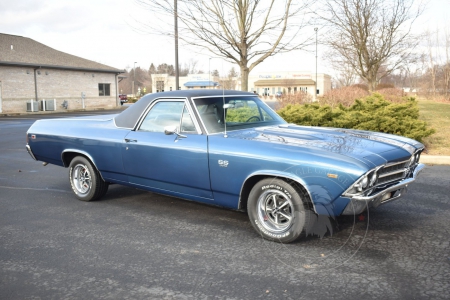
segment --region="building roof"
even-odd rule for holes
[[[185,87],[198,87],[205,86],[212,87],[219,86],[219,84],[218,82],[208,81],[189,81],[184,84]]]
[[[309,85],[314,85],[315,81],[311,79],[273,79],[271,80],[259,80],[254,82],[255,87],[256,86],[262,87],[275,86],[284,86],[288,87],[292,86]]]
[[[117,73],[122,73],[125,71],[102,64],[79,57],[59,51],[38,42],[32,39],[20,36],[6,34],[0,33],[0,65],[22,66],[47,68],[98,72]]]

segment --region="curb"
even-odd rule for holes
[[[19,116],[30,115],[28,116],[35,115],[43,115],[71,113],[76,112],[105,111],[112,110],[112,111],[125,109],[125,108],[129,106],[119,106],[121,107],[111,108],[102,108],[82,109],[65,110],[51,111],[44,111],[30,112],[10,113],[0,113],[0,117],[6,117]]]
[[[421,155],[420,159],[420,163],[428,164],[429,165],[450,165],[450,156],[432,155]]]

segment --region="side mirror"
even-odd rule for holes
[[[178,131],[178,127],[176,126],[166,126],[165,128],[164,126],[164,131],[165,135],[170,135],[174,134],[178,136],[177,137],[175,141],[178,141],[179,138],[186,138],[187,136],[179,134]]]
[[[168,135],[177,134],[177,127],[172,125],[173,126],[168,126],[164,127],[164,131],[165,135]]]

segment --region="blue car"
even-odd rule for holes
[[[68,168],[70,185],[76,197],[84,202],[99,199],[106,194],[110,183],[121,184],[162,194],[248,212],[250,221],[258,233],[266,239],[284,243],[291,242],[314,232],[317,220],[344,215],[353,215],[400,198],[424,167],[418,160],[424,147],[421,143],[404,137],[374,132],[343,129],[299,126],[287,123],[253,93],[216,90],[190,90],[148,94],[120,114],[36,121],[27,132],[27,150],[33,159]]]

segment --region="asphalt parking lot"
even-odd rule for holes
[[[339,218],[333,223],[334,233],[320,238],[312,237],[294,244],[284,245],[265,241],[255,233],[245,213],[227,210],[163,196],[113,184],[103,200],[87,203],[76,200],[70,189],[67,169],[33,161],[25,149],[25,133],[35,119],[106,113],[111,111],[99,111],[44,115],[27,115],[0,118],[0,299],[450,299],[450,166],[428,166],[404,198],[359,216]]]

